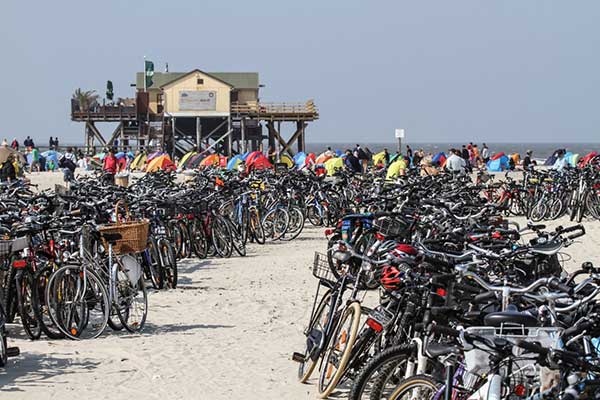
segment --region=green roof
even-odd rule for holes
[[[258,73],[254,72],[204,72],[207,74],[227,83],[237,89],[259,89],[259,80]],[[173,72],[164,73],[162,72],[155,72],[152,78],[153,82],[150,88],[159,88],[189,73]],[[144,85],[144,73],[138,72],[136,75],[136,85],[137,89],[143,89]]]

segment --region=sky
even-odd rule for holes
[[[97,2],[62,0],[52,1],[4,1],[0,15],[0,138],[31,136],[39,140],[58,135],[63,143],[83,142],[83,124],[70,122],[70,96],[76,88],[93,89],[104,95],[106,80],[113,80],[116,96],[133,96],[134,73],[142,69],[144,56],[153,61],[158,72],[168,62],[170,71],[259,71],[262,101],[303,101],[314,99],[322,117],[307,128],[307,142],[393,142],[395,128],[404,128],[410,142],[467,141],[509,142],[600,142],[600,51],[600,1],[505,0],[373,1],[289,1],[108,0]]]

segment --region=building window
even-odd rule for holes
[[[202,78],[197,78],[197,84],[199,85],[203,85],[204,82]]]

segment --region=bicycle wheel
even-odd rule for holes
[[[326,398],[333,392],[344,373],[351,354],[352,348],[356,340],[358,330],[360,325],[361,309],[360,304],[355,301],[348,305],[337,322],[334,332],[328,343],[328,346],[323,357],[318,387],[319,394],[321,398]]]
[[[275,241],[280,239],[285,233],[289,224],[289,215],[285,209],[281,208],[276,208],[271,210],[263,217],[262,224],[265,232],[265,236],[271,240]]]
[[[157,244],[162,267],[162,272],[164,279],[165,284],[167,288],[173,289],[177,287],[178,279],[178,275],[177,260],[174,249],[171,243],[165,238],[162,238],[158,240]]]
[[[227,223],[222,217],[215,217],[211,223],[212,241],[216,251],[219,256],[225,258],[229,258],[233,252],[232,236],[231,232]]]
[[[293,206],[288,209],[289,221],[288,228],[284,236],[281,237],[280,240],[289,241],[294,239],[299,236],[302,231],[304,227],[305,219],[304,215],[302,211],[299,207]]]
[[[80,266],[67,265],[60,268],[50,277],[46,293],[46,302],[50,310],[49,314],[56,326],[69,338],[76,340],[96,338],[105,330],[111,311],[108,294],[104,282],[89,269],[85,270]]]
[[[547,211],[547,207],[546,203],[542,201],[538,201],[533,207],[531,211],[530,219],[534,222],[540,222],[545,216]]]
[[[412,399],[431,399],[440,389],[441,385],[440,385],[430,377],[425,375],[417,375],[404,380],[400,383],[396,389],[389,398],[389,400]]]
[[[6,334],[3,323],[0,327],[0,367],[2,367],[6,366],[8,356],[7,355],[7,339]]]
[[[307,207],[307,218],[312,225],[317,227],[323,225],[323,218],[321,214],[317,208],[314,204],[312,204]]]
[[[153,287],[158,290],[163,288],[165,279],[164,275],[164,271],[156,239],[151,236],[148,240],[147,248],[143,254],[143,258],[149,273],[149,277]]]
[[[353,383],[348,400],[354,400],[373,399],[388,398],[391,393],[405,376],[405,370],[407,362],[413,352],[411,345],[399,345],[387,349],[373,357],[361,370]]]
[[[190,232],[188,226],[186,222],[181,219],[178,223],[182,236],[181,257],[184,258],[189,258],[192,256],[192,252],[191,237]]]
[[[298,377],[300,382],[305,383],[311,376],[321,356],[324,339],[324,335],[328,320],[331,306],[332,294],[329,289],[321,299],[313,314],[312,318],[306,331],[307,334],[306,347],[303,354],[303,361],[299,364]]]
[[[232,234],[232,245],[237,254],[243,257],[246,256],[246,247],[242,235],[237,228],[230,219],[226,217],[225,219],[229,227],[229,229]]]
[[[192,248],[195,255],[200,258],[206,258],[208,254],[208,244],[207,239],[202,220],[196,217],[191,227]]]
[[[255,209],[250,211],[249,222],[249,228],[250,232],[256,243],[261,244],[265,244],[266,239],[264,230],[259,214],[258,210]]]
[[[126,330],[132,333],[139,332],[143,329],[146,320],[148,309],[147,291],[143,280],[141,276],[134,282],[135,271],[127,270],[128,265],[126,266],[121,262],[119,262],[117,274],[116,291],[116,295],[114,301],[119,318]]]
[[[54,270],[53,266],[47,264],[39,268],[34,277],[35,287],[33,293],[34,310],[36,314],[37,319],[40,324],[42,330],[47,337],[51,339],[60,339],[64,338],[64,334],[60,330],[54,323],[50,317],[45,295],[50,277]]]
[[[21,271],[21,275],[17,274],[18,279],[17,286],[17,294],[18,310],[21,321],[22,324],[26,333],[31,340],[36,340],[40,338],[42,330],[41,325],[38,320],[34,308],[33,294],[35,285],[32,272],[26,269]]]

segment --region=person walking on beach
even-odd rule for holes
[[[384,158],[386,167],[388,164],[389,166],[390,156],[390,155],[387,148],[384,148]]]
[[[58,150],[59,148],[59,140],[57,136],[54,141],[54,146],[55,150]]]
[[[111,147],[108,152],[103,161],[103,170],[105,174],[105,181],[110,183],[114,182],[114,176],[117,171],[117,160],[114,154],[114,151]]]
[[[486,144],[487,143],[483,143],[483,146],[481,154],[481,158],[482,158],[484,163],[487,164],[488,160],[489,162],[490,154],[489,149]]]
[[[40,155],[39,150],[35,147],[33,147],[31,151],[31,158],[30,173],[34,171],[34,168],[38,173],[40,170]]]
[[[526,155],[523,160],[522,163],[523,169],[527,171],[527,170],[532,171],[534,167],[534,165],[532,159],[531,160],[532,154],[532,150],[527,150]]]
[[[49,149],[52,149],[54,145],[54,140],[52,136],[50,136],[49,141]]]
[[[19,150],[19,143],[16,137],[15,137],[11,143],[11,148],[17,151]]]
[[[65,154],[64,152],[64,157],[71,161],[75,164],[77,160],[77,159],[74,153],[72,147],[67,147]]]
[[[464,173],[466,168],[466,162],[463,157],[460,156],[460,151],[456,149],[451,149],[450,155],[446,161],[446,167],[449,172],[460,174]]]
[[[346,149],[346,157],[344,161],[344,163],[346,167],[350,172],[357,173],[361,172],[361,167],[359,159],[348,149],[347,151]]]
[[[353,155],[362,163],[362,168],[359,172],[365,172],[367,167],[368,161],[368,156],[365,151],[361,148],[359,144],[356,144],[355,150]]]
[[[9,154],[5,162],[1,164],[0,171],[0,180],[3,182],[12,182],[16,180],[17,171],[16,171],[14,163],[15,161],[13,154]]]

